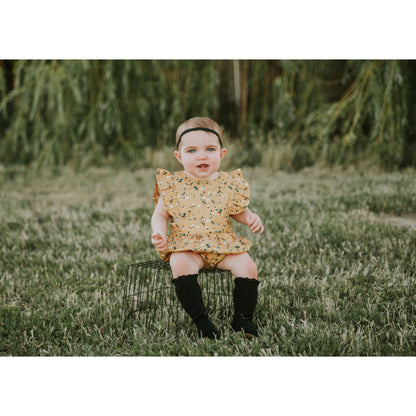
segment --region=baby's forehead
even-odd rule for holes
[[[182,137],[181,142],[181,146],[196,146],[194,147],[203,146],[218,146],[220,145],[218,137],[214,134],[208,132],[202,131],[194,131],[187,133]]]

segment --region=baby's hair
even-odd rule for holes
[[[209,118],[205,117],[195,117],[186,121],[179,126],[176,133],[176,143],[177,147],[179,146],[181,137],[186,130],[202,128],[200,129],[206,131],[212,130],[214,134],[218,136],[221,147],[222,147],[222,130],[220,126],[214,121]]]

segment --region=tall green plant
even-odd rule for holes
[[[120,154],[126,159],[138,157],[146,146],[155,146],[173,142],[177,125],[185,118],[197,114],[212,114],[218,105],[215,91],[218,81],[215,67],[196,61],[17,61],[15,68],[15,89],[0,103],[0,112],[4,112],[9,102],[13,103],[10,127],[4,132],[0,145],[0,159],[9,163],[31,163],[54,165],[63,164],[75,159],[82,163],[99,163],[107,159],[112,159]]]
[[[412,121],[415,115],[416,63],[410,61],[218,61],[129,61],[6,61],[0,61],[0,162],[44,165],[77,164],[97,164],[116,161],[128,163],[146,158],[149,150],[173,144],[176,127],[185,119],[197,115],[213,116],[225,129],[228,141],[235,138],[247,148],[239,151],[252,152],[262,138],[267,145],[271,140],[309,154],[295,165],[302,167],[303,159],[309,164],[319,156],[330,163],[347,161],[349,157],[368,158],[385,167],[416,165],[416,128]]]
[[[408,111],[406,101],[406,87],[403,82],[402,63],[395,61],[367,61],[369,62],[352,63],[356,72],[356,77],[339,101],[321,106],[307,116],[303,137],[319,145],[338,140],[343,145],[339,148],[341,152],[353,152],[357,154],[363,152],[373,155],[377,163],[386,166],[398,166],[402,163],[404,156],[404,145],[407,139],[407,128]]]

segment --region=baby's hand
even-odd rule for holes
[[[156,247],[158,251],[162,251],[166,250],[167,246],[167,240],[166,236],[163,236],[159,233],[153,233],[152,236],[152,244]]]
[[[248,220],[248,225],[249,225],[252,232],[254,233],[259,232],[260,234],[263,233],[264,229],[261,218],[256,214],[253,213],[249,215]]]

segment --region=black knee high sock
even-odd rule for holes
[[[175,286],[175,292],[181,304],[185,311],[192,319],[197,326],[199,336],[210,338],[219,338],[219,334],[215,327],[208,317],[203,301],[201,288],[197,280],[198,274],[194,274],[192,275],[188,275],[180,276],[172,280]]]
[[[236,331],[243,330],[247,338],[251,338],[253,336],[259,336],[256,327],[252,321],[255,308],[257,303],[258,293],[258,288],[259,282],[255,279],[238,277],[234,279],[235,286],[233,291],[234,311],[234,315],[232,323],[232,328]]]

